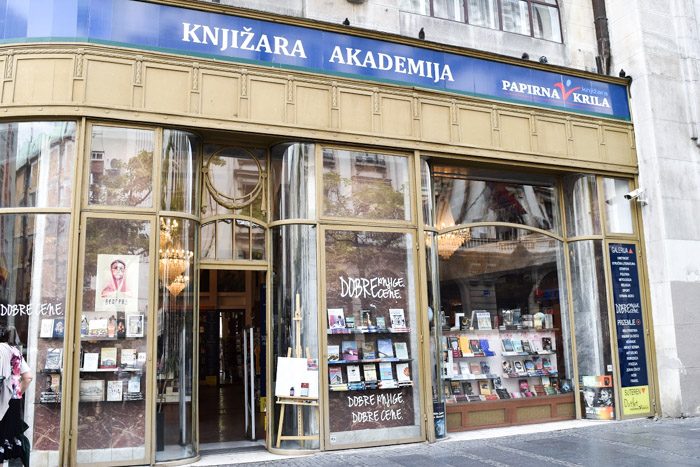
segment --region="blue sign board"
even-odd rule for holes
[[[462,55],[317,29],[133,0],[0,0],[0,42],[7,43],[50,41],[55,42],[89,42],[160,51],[350,77],[437,90],[497,100],[607,117],[629,121],[630,116],[626,86]]]
[[[615,309],[615,319],[617,334],[621,387],[647,386],[648,382],[641,297],[640,292],[637,257],[635,250],[636,246],[632,244],[616,244],[609,244],[609,249],[612,278],[613,301]]]

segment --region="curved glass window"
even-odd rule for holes
[[[124,206],[148,208],[153,206],[153,163],[155,132],[151,130],[102,126],[94,125],[92,129],[90,148],[88,205]]]
[[[157,379],[156,420],[156,460],[161,461],[193,457],[196,453],[193,441],[193,416],[192,391],[194,383],[193,354],[195,291],[192,280],[195,273],[193,269],[197,230],[196,222],[182,219],[163,218],[160,225],[159,272],[159,293],[156,370]]]
[[[248,220],[227,218],[222,220],[207,223],[202,225],[201,255],[203,259],[228,261],[237,260],[265,260],[265,228],[261,225]]]
[[[302,143],[281,144],[272,148],[271,155],[271,166],[272,220],[298,219],[315,219],[316,215],[315,149],[315,145]]]
[[[595,175],[583,175],[578,174],[568,176],[563,179],[564,204],[566,212],[567,237],[573,237],[587,235],[598,235],[601,233],[600,214],[598,199],[596,179]]]
[[[437,223],[436,227],[442,229],[457,225],[480,222],[504,222],[520,224],[554,232],[560,232],[559,221],[558,204],[554,182],[546,179],[530,181],[526,175],[514,174],[509,180],[501,173],[462,168],[446,167],[436,167],[434,171]]]
[[[163,147],[161,185],[162,196],[161,209],[167,211],[177,211],[192,214],[198,213],[198,206],[197,199],[200,185],[199,176],[198,137],[190,133],[176,130],[163,130]]]
[[[273,341],[271,345],[273,357],[272,377],[275,396],[305,396],[299,382],[306,382],[306,396],[317,395],[319,386],[318,367],[318,340],[316,227],[306,225],[291,225],[272,228],[272,324]],[[274,404],[269,424],[272,435],[272,447],[284,449],[316,449],[320,447],[317,440],[303,442],[281,439],[277,436],[301,435],[305,436],[318,435],[319,431],[318,411],[316,407]],[[288,369],[299,361],[303,364],[300,370],[308,376],[304,381],[293,379],[294,369]],[[286,411],[281,426],[282,411]],[[286,359],[290,353],[293,360]]]
[[[31,444],[31,464],[38,466],[50,466],[59,465],[59,452],[61,437],[61,408],[64,386],[66,382],[64,336],[68,318],[66,309],[69,259],[68,255],[70,215],[64,214],[38,215],[19,214],[15,215],[0,215],[0,329],[3,333],[12,326],[16,329],[19,340],[18,344],[32,370],[34,381],[24,394],[24,420],[30,427],[25,433]]]
[[[27,122],[25,123],[8,123],[0,124],[0,208],[23,207],[70,207],[71,203],[73,170],[76,152],[76,124],[72,122]]]

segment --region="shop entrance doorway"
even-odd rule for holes
[[[247,445],[251,441],[265,440],[263,413],[259,409],[265,405],[260,403],[265,396],[264,366],[265,362],[265,272],[248,270],[201,269],[200,288],[199,341],[199,437],[201,450],[228,448]]]

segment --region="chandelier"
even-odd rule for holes
[[[467,241],[471,238],[470,229],[463,229],[456,231],[452,231],[438,235],[438,255],[443,259],[448,259]],[[445,205],[440,210],[439,215],[440,221],[438,225],[438,229],[441,230],[455,226],[456,222],[453,216],[449,205]]]
[[[160,232],[159,267],[159,277],[169,291],[173,296],[177,296],[182,292],[189,282],[189,275],[185,274],[194,255],[193,251],[173,247],[173,233],[178,229],[178,224],[176,220],[172,219],[161,219]]]

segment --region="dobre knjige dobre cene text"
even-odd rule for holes
[[[340,276],[341,291],[339,295],[343,298],[349,297],[350,298],[401,299],[401,291],[405,286],[404,278],[392,277],[384,277],[362,278],[344,277]]]
[[[63,303],[57,303],[23,304],[0,304],[0,316],[29,316],[33,315],[48,316],[63,316]]]
[[[404,398],[402,393],[385,393],[387,394],[355,395],[346,397],[348,406],[353,409],[352,414],[352,423],[377,422],[379,423],[391,420],[402,420],[404,417],[404,411],[401,407],[404,403]]]

